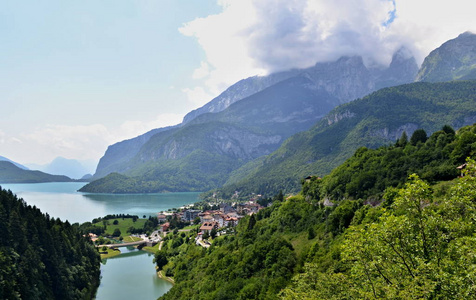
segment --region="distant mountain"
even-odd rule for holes
[[[29,164],[30,169],[38,170],[49,174],[64,175],[76,179],[80,179],[86,174],[90,173],[94,170],[93,166],[94,162],[88,161],[81,161],[74,159],[68,159],[61,157],[57,157],[51,162],[45,165]]]
[[[0,161],[0,183],[31,183],[54,182],[68,182],[73,180],[65,176],[55,175],[48,174],[40,171],[35,171],[25,170],[20,168],[16,166],[12,163],[5,161]]]
[[[360,147],[375,148],[393,143],[405,132],[409,137],[417,128],[423,128],[429,134],[440,129],[445,125],[459,128],[476,122],[476,81],[457,81],[445,83],[415,83],[382,89],[367,96],[336,108],[320,121],[310,130],[296,134],[283,143],[279,149],[267,157],[252,162],[235,171],[221,192],[230,195],[237,191],[247,194],[252,193],[273,194],[282,189],[291,192],[297,191],[300,187],[300,179],[310,175],[325,175],[352,155]]]
[[[465,32],[454,39],[447,41],[438,48],[433,51],[426,57],[416,78],[416,81],[439,82],[455,80],[464,80],[476,78],[476,34],[469,32]]]
[[[29,170],[30,169],[26,167],[5,157],[1,156],[0,157],[0,161],[5,161],[9,162],[13,164],[21,169],[25,170]]]
[[[177,126],[171,126],[162,128],[154,129],[148,132],[137,137],[119,142],[112,145],[108,147],[104,156],[100,160],[97,166],[96,171],[93,177],[95,179],[103,177],[109,174],[127,168],[128,161],[135,156],[144,144],[153,136],[158,133],[176,128]]]
[[[397,53],[394,57],[394,62],[386,69],[370,69],[365,66],[361,57],[344,57],[334,62],[320,63],[308,69],[278,73],[265,78],[255,77],[239,82],[202,108],[201,112],[195,112],[195,118],[187,117],[181,125],[155,131],[139,137],[110,146],[104,157],[100,161],[94,178],[114,172],[134,178],[135,185],[130,192],[148,192],[169,190],[203,190],[218,187],[225,182],[230,173],[247,162],[276,150],[285,139],[295,133],[306,130],[335,106],[352,100],[382,86],[412,81],[417,71],[415,60]],[[92,184],[84,187],[82,191],[110,192]],[[236,102],[236,100],[250,91],[255,91],[270,84],[270,86]],[[231,98],[232,90],[238,91],[239,97]],[[414,65],[414,68],[406,67],[407,73],[401,64]],[[399,72],[388,71],[399,68]],[[219,111],[212,113],[203,113],[207,111]],[[118,175],[109,178],[119,179]],[[122,183],[124,178],[120,177]]]

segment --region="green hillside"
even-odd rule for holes
[[[9,191],[0,189],[0,299],[93,299],[100,281],[100,257],[89,238],[85,238],[78,228],[60,220],[41,213],[39,209],[28,205]]]
[[[366,189],[378,195],[371,204],[358,197],[352,199],[334,198],[334,190],[326,190],[326,184],[339,176],[361,177],[370,172],[378,172],[382,169],[391,169],[398,160],[405,160],[437,175],[441,166],[451,165],[467,154],[473,156],[476,149],[476,126],[468,126],[455,133],[448,127],[435,133],[426,141],[418,133],[406,143],[384,147],[374,150],[360,150],[330,175],[320,179],[316,177],[304,182],[300,194],[286,199],[275,197],[271,206],[241,220],[235,233],[215,238],[210,248],[206,249],[196,245],[192,236],[171,233],[165,241],[162,250],[156,254],[156,260],[167,276],[173,276],[176,285],[160,299],[367,299],[375,298],[392,299],[465,299],[474,298],[476,240],[473,236],[476,226],[473,221],[476,216],[476,164],[468,159],[463,177],[437,183],[431,187],[416,175],[407,176],[407,172],[397,172],[394,179],[405,184],[398,190],[383,184],[378,190]],[[392,156],[396,148],[404,151],[396,159],[378,160],[379,157]],[[380,162],[359,168],[351,166],[376,160]],[[429,145],[436,140],[442,144],[434,149]],[[438,157],[439,164],[435,164],[426,156]],[[336,204],[324,205],[326,199]],[[444,179],[457,177],[458,172]],[[381,196],[386,188],[385,198]]]
[[[20,168],[9,162],[5,161],[0,161],[0,183],[30,183],[53,182],[67,182],[72,181],[69,177],[60,175],[53,175],[49,174],[39,171],[35,171],[25,170]]]
[[[299,190],[301,178],[311,175],[323,176],[342,163],[354,153],[359,147],[374,148],[395,143],[404,131],[410,136],[418,127],[430,134],[440,129],[446,124],[456,128],[473,123],[476,119],[476,80],[444,83],[416,83],[383,89],[363,98],[338,107],[317,123],[312,129],[292,136],[276,151],[260,161],[254,162],[254,167],[245,166],[232,174],[233,181],[220,190],[226,195],[230,196],[237,190],[244,196],[253,193],[272,194],[282,190],[292,192]]]

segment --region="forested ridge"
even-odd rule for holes
[[[84,237],[77,227],[44,214],[38,208],[27,205],[23,200],[18,198],[10,191],[4,190],[0,188],[0,299],[93,299],[99,283],[100,273],[100,256],[90,241],[88,237]]]
[[[247,196],[253,193],[269,195],[282,191],[297,193],[300,188],[300,179],[312,174],[320,176],[326,175],[346,161],[359,147],[376,148],[395,143],[403,131],[407,131],[409,139],[415,129],[423,129],[429,134],[438,131],[446,124],[456,128],[472,124],[476,115],[476,81],[453,81],[455,82],[433,83],[420,82],[382,89],[362,98],[337,107],[318,122],[310,130],[296,134],[283,143],[279,149],[266,157],[251,163],[233,172],[227,184],[218,191],[231,197],[236,191]]]
[[[476,297],[476,290],[473,283],[476,278],[476,240],[474,236],[476,226],[472,220],[476,217],[476,167],[474,161],[465,157],[474,157],[476,147],[476,126],[467,126],[455,133],[448,125],[428,138],[423,131],[418,131],[409,138],[403,135],[396,144],[374,150],[362,149],[327,177],[321,178],[316,176],[302,182],[303,186],[299,194],[287,198],[275,197],[271,206],[241,220],[235,233],[215,238],[210,248],[206,249],[195,245],[191,237],[176,233],[168,236],[161,251],[156,254],[157,265],[169,276],[173,276],[176,284],[162,299],[428,299],[471,299]],[[350,173],[349,178],[357,178],[372,171],[376,171],[382,183],[365,185],[359,195],[355,190],[351,179],[341,185],[333,185],[333,178]],[[395,177],[389,177],[382,171],[402,162],[409,163],[395,172]],[[401,155],[391,159],[381,160],[386,154],[393,155],[393,151],[402,151]],[[461,161],[466,163],[461,170],[455,169]]]

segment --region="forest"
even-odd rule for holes
[[[232,233],[216,237],[208,249],[196,246],[192,237],[179,232],[169,235],[162,250],[156,253],[157,267],[174,278],[176,285],[160,299],[412,299],[467,299],[476,297],[473,283],[476,278],[475,266],[476,240],[473,235],[476,229],[473,221],[476,216],[476,166],[474,160],[464,156],[474,157],[476,126],[467,126],[455,133],[448,125],[428,137],[424,131],[417,131],[409,138],[404,135],[393,145],[373,150],[363,148],[327,177],[321,178],[316,176],[302,182],[302,190],[294,196],[274,198],[271,206],[241,220],[236,230]],[[350,178],[365,178],[367,173],[380,172],[381,180],[363,186],[363,192],[356,193],[351,180],[335,186],[336,178],[351,172]],[[409,162],[407,167],[395,173],[395,177],[385,176],[396,163]],[[384,159],[393,151],[402,152],[394,159]],[[435,165],[431,158],[439,158]]]
[[[75,226],[44,214],[34,206],[27,205],[23,199],[19,199],[11,191],[0,189],[0,299],[93,299],[100,281],[100,256],[90,240]]]

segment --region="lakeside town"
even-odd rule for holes
[[[216,237],[234,233],[234,229],[245,216],[255,214],[262,209],[271,205],[271,200],[263,198],[259,194],[247,201],[239,203],[235,202],[231,203],[215,201],[213,205],[206,204],[202,205],[193,204],[178,208],[158,212],[156,217],[151,216],[147,219],[145,215],[140,220],[138,216],[124,215],[114,215],[96,219],[83,225],[93,225],[89,234],[90,238],[100,250],[101,258],[109,258],[120,254],[120,247],[133,246],[153,253],[162,248],[162,244],[169,233],[187,232],[192,234],[196,244],[205,248],[210,247],[212,240]],[[130,227],[124,232],[119,227],[119,222],[132,222]],[[100,224],[104,225],[98,233],[97,229]],[[107,227],[118,227],[108,231]]]

